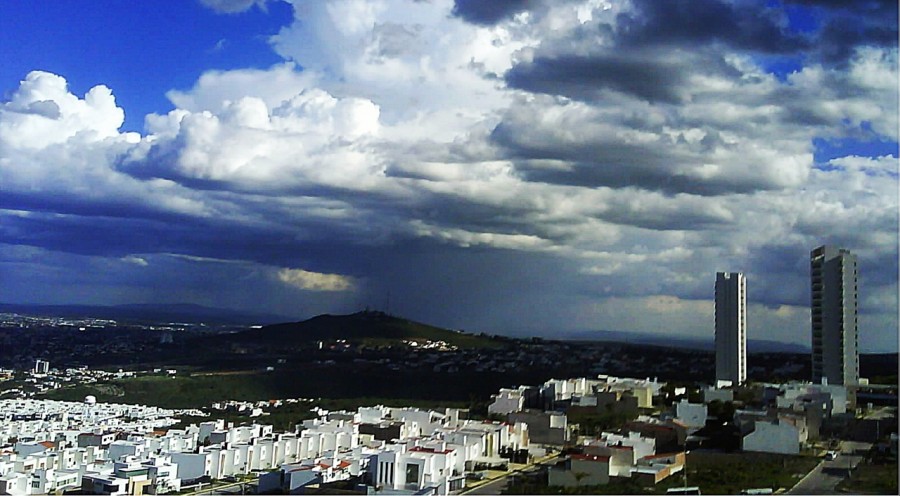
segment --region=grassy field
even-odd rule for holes
[[[398,407],[405,406],[442,409],[447,407],[466,408],[472,405],[472,400],[449,400],[404,396],[403,391],[383,396],[364,396],[342,395],[348,391],[338,386],[330,391],[317,387],[304,387],[304,383],[321,384],[321,380],[307,379],[285,373],[237,373],[219,374],[198,373],[191,375],[165,376],[153,375],[64,388],[49,392],[44,396],[49,399],[81,401],[88,395],[93,395],[101,402],[155,405],[166,408],[208,408],[215,402],[226,400],[253,401],[292,398],[316,398],[315,404],[329,410],[354,409],[359,406],[385,405]],[[274,413],[268,422],[288,425]],[[296,418],[295,412],[282,411],[281,415],[290,413],[290,422]],[[242,421],[247,419],[235,418],[222,417],[232,421]],[[338,393],[330,397],[314,393]],[[304,403],[301,408],[308,410],[312,405]],[[360,378],[354,377],[355,381],[362,382]]]
[[[843,480],[836,489],[849,493],[856,494],[898,494],[898,465],[896,459],[891,462],[874,464],[870,463],[864,463],[859,465],[852,473],[852,478]]]
[[[798,456],[758,453],[737,453],[693,452],[688,455],[687,464],[688,486],[699,486],[704,494],[738,494],[743,489],[759,488],[788,489],[818,464],[820,459],[810,456]],[[667,488],[683,485],[683,477],[676,476],[658,485],[656,493],[664,493]]]
[[[278,391],[263,374],[215,376],[208,375],[186,376],[149,376],[117,380],[101,383],[74,386],[49,392],[45,397],[49,399],[80,401],[87,395],[94,395],[101,402],[155,405],[166,408],[190,408],[209,407],[213,402],[225,400],[261,400],[284,397],[277,395]]]
[[[242,400],[247,401],[292,398],[356,399],[369,397],[401,400],[410,405],[415,400],[430,402],[451,402],[464,405],[485,401],[500,388],[513,384],[541,383],[545,378],[540,371],[516,370],[501,374],[487,374],[471,370],[462,370],[453,373],[435,372],[428,370],[393,370],[374,364],[341,363],[329,365],[301,364],[267,372],[257,370],[232,373],[192,372],[169,377],[160,375],[143,376],[64,388],[47,393],[46,398],[81,401],[88,395],[96,396],[98,401],[152,405],[169,408],[197,408],[210,406],[213,402],[227,400]]]

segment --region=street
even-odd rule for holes
[[[511,476],[518,474],[532,472],[540,469],[540,465],[552,460],[556,460],[557,454],[552,454],[522,467],[508,472],[498,477],[473,487],[464,489],[460,494],[469,495],[493,495],[500,494],[502,490],[506,487],[507,479]]]
[[[824,460],[794,486],[787,494],[836,494],[835,487],[842,480],[847,477],[851,470],[859,464],[863,457],[862,454],[873,446],[868,443],[845,441],[841,443],[840,455],[832,461]]]
[[[241,481],[222,485],[211,485],[204,489],[202,489],[189,493],[188,496],[198,496],[209,495],[230,494],[236,495],[249,494],[256,494],[256,482]]]

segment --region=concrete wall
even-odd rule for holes
[[[742,446],[743,451],[750,451],[785,454],[799,454],[800,450],[800,434],[798,429],[792,425],[784,423],[773,423],[766,421],[757,421],[755,424],[755,431],[743,437]]]

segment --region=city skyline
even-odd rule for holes
[[[898,89],[897,2],[831,2],[810,0],[578,1],[364,1],[196,0],[167,7],[96,2],[0,3],[0,251],[0,302],[42,304],[188,303],[304,318],[387,306],[398,315],[448,328],[515,335],[552,335],[598,329],[706,337],[716,309],[707,274],[721,267],[740,267],[749,280],[747,316],[755,338],[810,345],[810,249],[824,244],[844,247],[859,257],[859,351],[898,351]]]

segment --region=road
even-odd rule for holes
[[[495,495],[500,494],[502,490],[506,488],[507,480],[512,475],[534,471],[539,469],[541,464],[557,458],[557,454],[553,454],[533,462],[532,464],[526,465],[518,469],[510,471],[498,477],[482,483],[474,487],[465,489],[459,494],[464,495]]]
[[[506,486],[508,475],[505,475],[487,482],[470,489],[465,490],[459,494],[472,495],[499,495]]]
[[[239,495],[256,493],[256,482],[241,481],[243,482],[238,482],[220,485],[211,485],[205,488],[187,494],[187,496],[200,496],[211,495],[230,494]]]
[[[871,448],[872,444],[859,442],[843,441],[841,445],[840,455],[834,460],[828,461],[824,460],[794,486],[787,494],[805,494],[809,495],[828,494],[837,494],[835,488],[838,483],[849,475],[850,471],[858,465],[863,458],[862,453]]]

